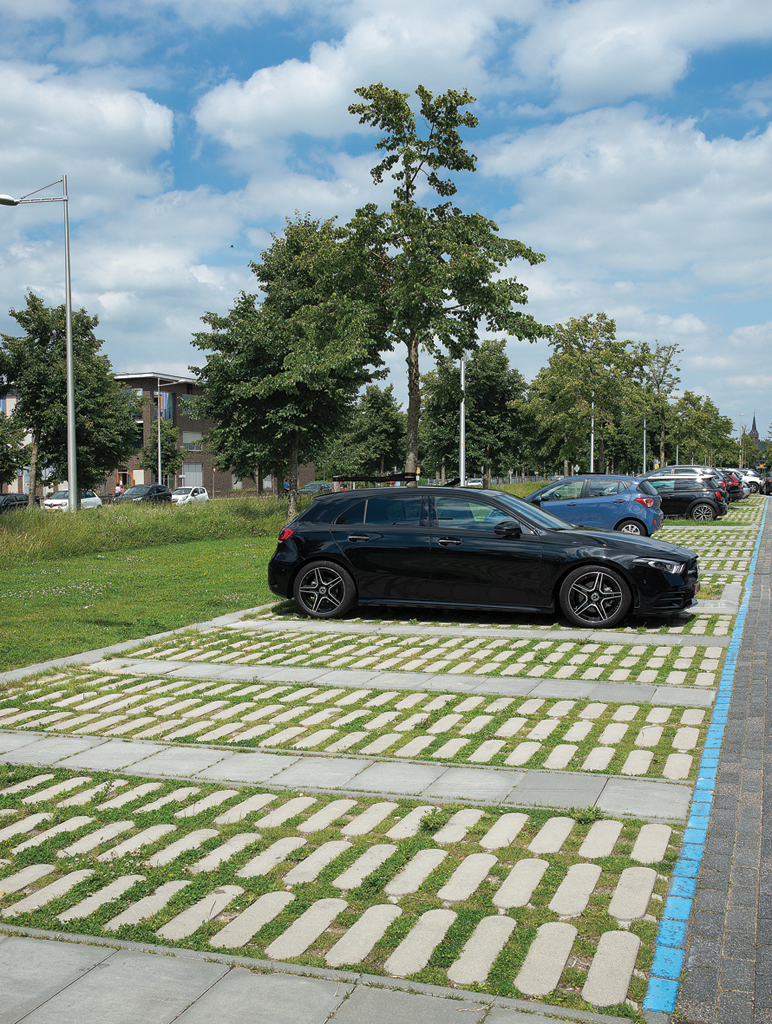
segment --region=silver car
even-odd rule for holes
[[[205,502],[209,501],[209,495],[205,488],[200,486],[192,487],[179,487],[172,491],[172,503],[175,505],[183,505],[198,502]]]

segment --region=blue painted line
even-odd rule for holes
[[[758,556],[769,504],[765,503],[764,513],[752,556],[744,592],[728,647],[699,768],[681,851],[673,872],[670,889],[659,926],[651,971],[643,1006],[652,1012],[669,1013],[675,1009],[680,983],[679,978],[683,965],[688,921],[691,914],[715,791],[720,751],[726,727],[738,654],[748,610]]]

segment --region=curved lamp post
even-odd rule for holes
[[[17,199],[0,193],[0,206],[17,206],[22,204],[59,202],[63,203],[64,215],[65,269],[66,355],[67,427],[68,499],[69,510],[74,511],[78,509],[77,457],[75,431],[74,370],[73,355],[71,281],[68,207],[67,178],[65,174],[61,179]],[[50,197],[28,198],[61,182],[62,188],[62,196]],[[34,481],[30,481],[30,485],[34,492]]]

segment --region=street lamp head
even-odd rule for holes
[[[18,206],[20,201],[13,198],[12,196],[4,194],[0,194],[0,205],[9,206]]]

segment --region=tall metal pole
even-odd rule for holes
[[[68,472],[68,505],[70,511],[77,511],[79,503],[79,495],[77,475],[77,458],[75,420],[74,367],[72,327],[72,311],[70,251],[68,206],[67,175],[62,176],[64,218],[65,264],[65,308],[66,330],[66,381],[67,403],[67,450]]]
[[[161,394],[160,375],[157,379],[158,389],[158,401],[157,432],[157,447],[158,467],[157,478],[159,485],[161,482],[161,472],[162,468],[161,451],[161,415],[162,411],[161,406]]]
[[[459,471],[460,481],[462,487],[466,486],[465,421],[465,368],[466,356],[464,351],[460,363],[461,396],[460,411],[460,438]]]
[[[590,465],[590,473],[594,473],[594,430],[595,426],[594,407],[594,398],[592,404],[591,431],[591,442]]]
[[[644,414],[643,425],[643,474],[645,475],[646,471],[647,461],[647,449],[646,426],[646,417]]]

